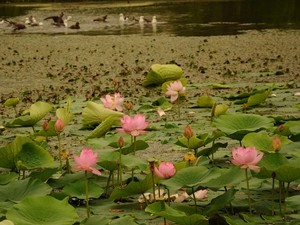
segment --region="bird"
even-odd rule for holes
[[[21,30],[26,28],[27,27],[23,24],[19,24],[17,23],[13,25],[14,27],[13,31]]]
[[[80,29],[79,22],[76,22],[76,24],[70,26],[69,28],[72,29]]]
[[[152,19],[151,23],[153,24],[158,22],[157,21],[156,16],[153,16]]]
[[[144,23],[145,21],[144,20],[144,16],[140,16],[139,19],[139,23]]]
[[[100,21],[105,22],[107,18],[107,15],[105,15],[105,16],[94,19],[93,21],[99,21],[102,22]]]
[[[63,26],[68,27],[68,21],[72,19],[72,16],[68,16],[67,19],[63,19],[65,20],[61,23],[54,23],[52,24],[59,27]]]
[[[41,22],[38,23],[34,17],[32,17],[32,21],[31,26],[41,26],[44,24]]]
[[[118,15],[120,16],[119,19],[120,22],[124,22],[128,21],[128,17],[123,15],[122,13]]]
[[[134,17],[133,16],[133,20],[136,22],[139,22],[139,19],[138,19]]]
[[[144,21],[144,22],[149,23],[151,23],[151,20],[144,18],[143,17]]]
[[[44,19],[45,20],[52,19],[54,23],[63,23],[63,19],[62,18],[64,15],[63,11],[59,16],[51,16]]]
[[[29,25],[31,23],[28,17],[26,17],[25,22],[26,25]]]

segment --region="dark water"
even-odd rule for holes
[[[55,9],[48,10],[30,7],[15,7],[6,5],[0,7],[0,16],[20,23],[24,23],[26,17],[34,16],[38,22],[43,22],[43,26],[33,27],[27,26],[26,30],[21,32],[26,33],[62,34],[105,35],[159,35],[192,36],[227,35],[233,35],[242,33],[247,30],[280,29],[300,29],[300,0],[241,0],[239,1],[215,1],[211,2],[207,1],[185,2],[172,1],[168,2],[160,2],[155,5],[132,7],[133,2],[129,4],[125,3],[122,7],[113,4],[106,8],[101,7],[101,2],[87,7],[71,7],[64,9],[65,17],[72,16],[72,20],[68,22],[68,27],[78,21],[81,28],[80,30],[73,30],[66,28],[53,26],[50,21],[42,21],[46,17],[60,14],[60,9]],[[157,18],[157,24],[141,24],[132,20],[133,17],[137,18],[142,15],[149,20],[154,14]],[[4,24],[0,24],[0,33],[11,33],[13,29]],[[119,13],[129,16],[129,21],[125,23],[119,23]],[[93,19],[104,15],[108,15],[107,22],[93,22]]]

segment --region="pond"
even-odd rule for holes
[[[195,1],[191,2],[187,1],[157,1],[153,3],[138,2],[132,1],[128,2],[118,2],[106,4],[104,3],[78,3],[48,4],[12,6],[7,4],[0,7],[0,16],[19,23],[24,23],[26,18],[30,16],[35,17],[38,22],[42,22],[43,26],[29,26],[21,33],[63,34],[104,35],[159,35],[182,36],[234,35],[242,33],[247,30],[282,29],[300,29],[300,2],[296,0],[250,0],[241,0],[239,1]],[[80,26],[80,30],[74,30],[63,27],[54,26],[50,20],[43,21],[46,17],[59,15],[63,10],[65,17],[72,16],[72,20],[68,21],[68,26],[79,22]],[[146,18],[151,19],[154,14],[157,18],[157,24],[146,23],[142,24],[133,19],[142,16]],[[4,24],[0,24],[0,33],[4,34],[8,34],[12,33],[12,28]],[[124,23],[119,23],[119,16],[120,12],[129,17],[128,21]],[[106,22],[94,22],[93,20],[108,14]]]

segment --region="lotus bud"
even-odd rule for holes
[[[188,140],[194,135],[193,132],[192,128],[188,125],[187,125],[184,131],[184,135]]]
[[[42,126],[44,131],[47,131],[49,129],[49,125],[48,120],[45,120]]]
[[[55,129],[56,133],[60,133],[64,130],[65,126],[65,125],[62,119],[60,118],[56,121],[55,125]]]
[[[278,125],[280,126],[278,128],[280,132],[284,130],[284,124],[280,124],[282,125]]]
[[[277,137],[275,137],[272,142],[271,146],[272,150],[276,152],[280,151],[282,146],[281,143],[280,139]]]
[[[155,159],[153,158],[149,158],[148,161],[150,165],[150,171],[154,172],[155,164]]]
[[[126,101],[124,104],[124,107],[128,110],[132,110],[133,106],[131,102],[130,101]]]
[[[122,148],[125,144],[125,142],[122,136],[120,136],[117,143],[119,148]]]

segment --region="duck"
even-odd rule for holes
[[[54,23],[63,23],[64,22],[62,18],[64,15],[63,11],[59,16],[51,16],[44,19],[45,20],[52,19]]]
[[[100,21],[105,22],[107,18],[107,15],[105,15],[105,16],[94,19],[93,21],[99,21],[102,22]]]
[[[79,22],[76,22],[76,24],[70,26],[69,28],[72,29],[80,29]]]

